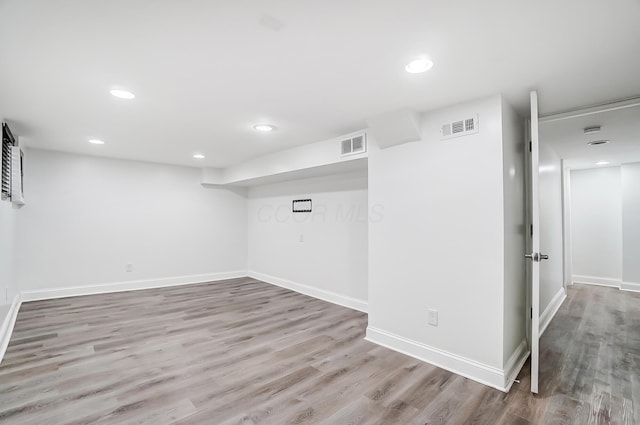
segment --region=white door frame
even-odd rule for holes
[[[572,284],[572,260],[571,237],[571,194],[570,169],[565,165],[565,161],[562,159],[562,204],[563,226],[563,278],[564,280],[563,285],[566,294],[567,292],[567,287]]]
[[[529,117],[525,122],[524,130],[525,156],[524,178],[525,182],[525,221],[526,225],[525,234],[525,254],[531,251],[531,234],[530,230],[531,220],[531,196],[530,192],[531,178],[531,163],[530,158],[529,143],[531,139],[530,135],[531,121]],[[525,259],[526,285],[526,321],[526,339],[528,348],[531,353],[532,342],[531,337],[531,322],[532,318],[530,313],[532,305],[531,262]]]
[[[539,381],[539,340],[540,328],[539,324],[540,310],[540,220],[539,189],[539,126],[538,97],[537,92],[531,91],[530,96],[531,115],[528,127],[530,130],[528,134],[529,138],[525,141],[526,145],[528,172],[529,178],[527,183],[528,215],[528,222],[529,226],[526,256],[529,258],[527,267],[530,299],[529,324],[530,334],[529,338],[531,355],[530,361],[531,381],[531,392],[538,393]]]

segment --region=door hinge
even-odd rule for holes
[[[530,235],[532,238],[533,234],[533,226],[531,223],[530,228]]]
[[[533,310],[534,309],[530,308],[530,319],[534,318],[533,317]]]
[[[529,152],[532,152],[532,141],[530,141],[529,144]]]

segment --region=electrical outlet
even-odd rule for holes
[[[428,312],[428,324],[437,327],[438,325],[438,312],[437,310],[429,309]]]
[[[131,264],[126,264],[125,267],[125,271],[128,272],[132,272],[133,270],[133,265]]]

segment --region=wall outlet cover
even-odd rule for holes
[[[438,324],[438,312],[437,310],[429,309],[428,312],[428,321],[429,325],[436,326],[437,328]]]

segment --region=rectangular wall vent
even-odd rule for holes
[[[457,134],[465,132],[464,131],[464,126],[462,121],[456,121],[451,124],[452,131],[451,131],[453,134]]]
[[[341,156],[345,156],[349,155],[358,154],[366,152],[366,133],[355,136],[351,138],[345,139],[340,141]]]
[[[443,124],[441,128],[441,140],[443,140],[455,137],[463,136],[479,132],[478,114],[476,116]]]

